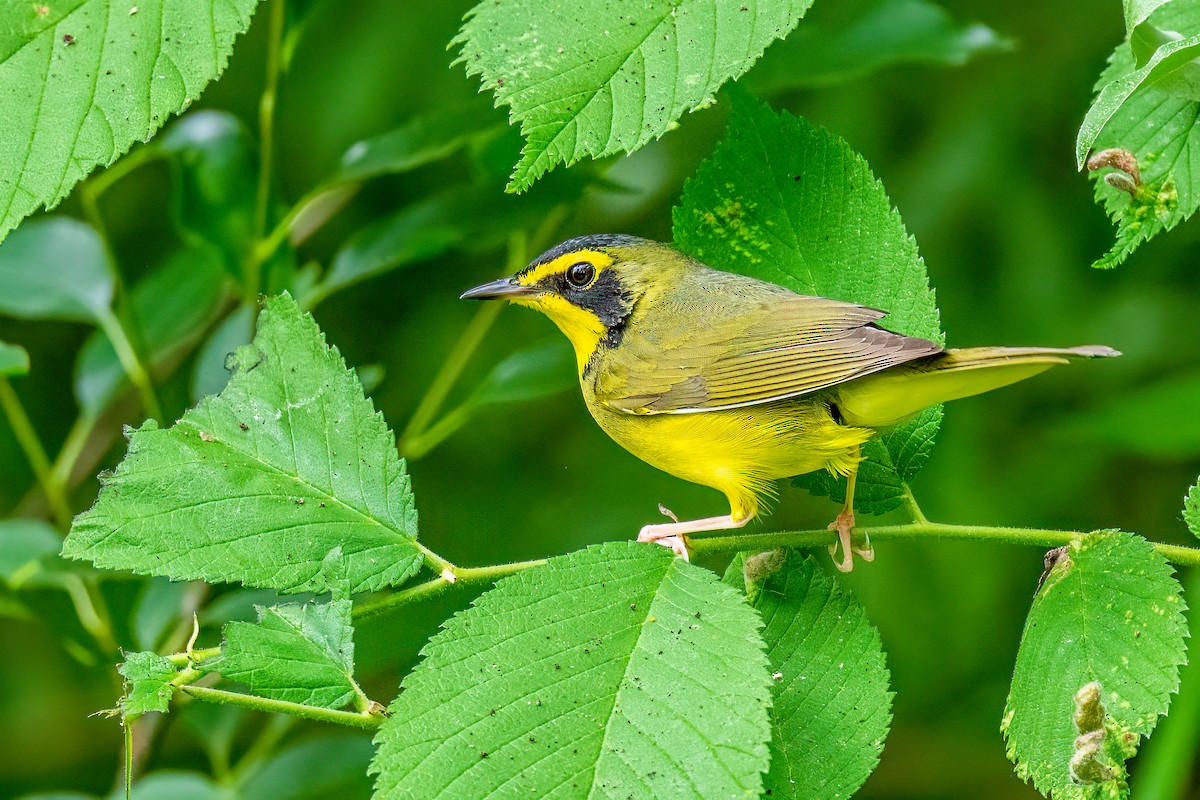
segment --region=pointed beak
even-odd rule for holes
[[[497,280],[477,286],[468,290],[461,295],[459,299],[504,299],[521,296],[527,296],[542,293],[540,289],[519,284],[512,277]]]

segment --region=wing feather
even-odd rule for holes
[[[692,413],[766,403],[810,394],[893,366],[941,352],[941,346],[928,340],[900,335],[874,325],[886,312],[852,303],[794,294],[777,286],[716,272],[720,276],[714,288],[712,278],[689,297],[686,288],[671,299],[663,299],[644,315],[636,314],[620,345],[619,357],[610,358],[594,377],[596,396],[613,408],[631,414]],[[712,309],[711,318],[689,325],[697,306]]]

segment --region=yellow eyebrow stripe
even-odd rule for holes
[[[582,250],[565,254],[545,264],[540,265],[519,276],[519,282],[523,285],[528,286],[533,285],[545,277],[565,271],[569,266],[582,261],[589,261],[596,269],[597,273],[614,262],[612,257],[603,252],[591,250]]]

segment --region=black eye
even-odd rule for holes
[[[566,276],[568,283],[577,288],[585,288],[591,283],[595,276],[595,269],[592,263],[584,261],[573,264],[567,269]]]

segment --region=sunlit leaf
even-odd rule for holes
[[[0,314],[27,319],[50,319],[96,323],[108,311],[113,295],[113,276],[103,242],[92,228],[73,219],[62,217],[50,217],[24,226],[0,245]]]
[[[799,293],[855,302],[890,311],[880,324],[889,330],[944,342],[933,292],[929,287],[923,260],[881,185],[864,160],[835,135],[787,112],[777,113],[743,93],[733,92],[733,109],[726,134],[685,185],[682,201],[673,214],[676,245],[713,267],[738,272],[785,286]],[[932,407],[867,447],[856,496],[856,509],[879,514],[899,506],[905,483],[927,459],[940,421],[940,410]],[[822,473],[800,479],[815,493],[843,499],[845,478],[834,481]]]
[[[673,798],[758,797],[767,760],[769,676],[759,633],[760,621],[738,593],[720,584],[713,574],[658,549],[628,542],[595,546],[505,579],[445,625],[423,650],[423,661],[407,678],[378,736],[376,797],[468,798],[502,796],[584,798],[637,796]]]
[[[126,321],[127,328],[133,331],[141,346],[141,354],[151,369],[163,366],[181,347],[194,340],[207,326],[218,310],[225,293],[226,275],[213,248],[185,248],[176,253],[160,268],[138,283],[130,293]],[[105,408],[128,383],[127,374],[107,337],[98,331],[83,345],[76,363],[74,384],[76,396],[84,410],[97,412]]]
[[[834,3],[819,3],[785,40],[768,49],[760,62],[739,83],[758,93],[767,93],[792,88],[825,85],[858,77],[894,64],[913,63],[959,66],[978,56],[1011,50],[1012,42],[981,23],[962,23],[939,5],[929,0],[840,0]]]
[[[703,0],[653,0],[644,3],[532,0],[487,0],[472,9],[455,43],[462,45],[461,63],[495,95],[497,105],[509,106],[512,121],[519,124],[528,142],[513,174],[509,189],[522,191],[557,164],[571,164],[586,156],[597,157],[632,151],[665,133],[680,115],[710,103],[721,85],[749,69],[771,42],[789,33],[813,0],[760,0],[754,3],[714,3]]]
[[[147,140],[172,114],[181,112],[225,68],[235,37],[247,28],[257,0],[199,0],[183,3],[147,0],[124,4],[93,0],[42,3],[8,0],[4,5],[5,24],[0,29],[0,124],[0,239],[39,206],[53,207],[93,168],[111,163],[135,142]]]
[[[286,295],[266,300],[254,344],[240,348],[232,361],[235,373],[220,396],[206,398],[170,429],[161,430],[151,423],[131,432],[128,455],[104,484],[95,507],[76,518],[64,546],[63,555],[91,561],[97,565],[184,580],[234,581],[286,591],[323,590],[321,563],[339,545],[348,559],[350,584],[357,592],[405,582],[422,564],[422,551],[416,540],[416,513],[405,469],[397,454],[393,436],[336,350],[328,347],[314,321]]]
[[[0,341],[0,377],[19,375],[25,375],[29,369],[29,357],[26,350],[20,346]]]
[[[725,582],[746,590],[765,623],[763,634],[773,674],[771,720],[771,767],[765,779],[766,795],[787,800],[837,800],[851,797],[875,769],[890,725],[892,695],[880,637],[854,596],[829,577],[812,558],[788,550],[735,558],[725,576]]]
[[[153,652],[134,652],[125,654],[125,661],[117,668],[125,680],[125,693],[120,702],[122,715],[129,718],[153,711],[164,712],[168,710],[173,690],[170,684],[179,672],[170,660]]]
[[[1179,667],[1185,660],[1186,624],[1180,586],[1166,560],[1143,538],[1118,531],[1099,531],[1073,541],[1049,571],[1031,609],[1019,650],[1002,728],[1018,775],[1057,800],[1072,798],[1087,800],[1115,794],[1122,778],[1084,786],[1072,779],[1071,762],[1077,751],[1079,731],[1073,719],[1076,692],[1095,680],[1101,684],[1100,700],[1113,725],[1123,730],[1129,751],[1136,749],[1138,737],[1149,736],[1179,686]]]

